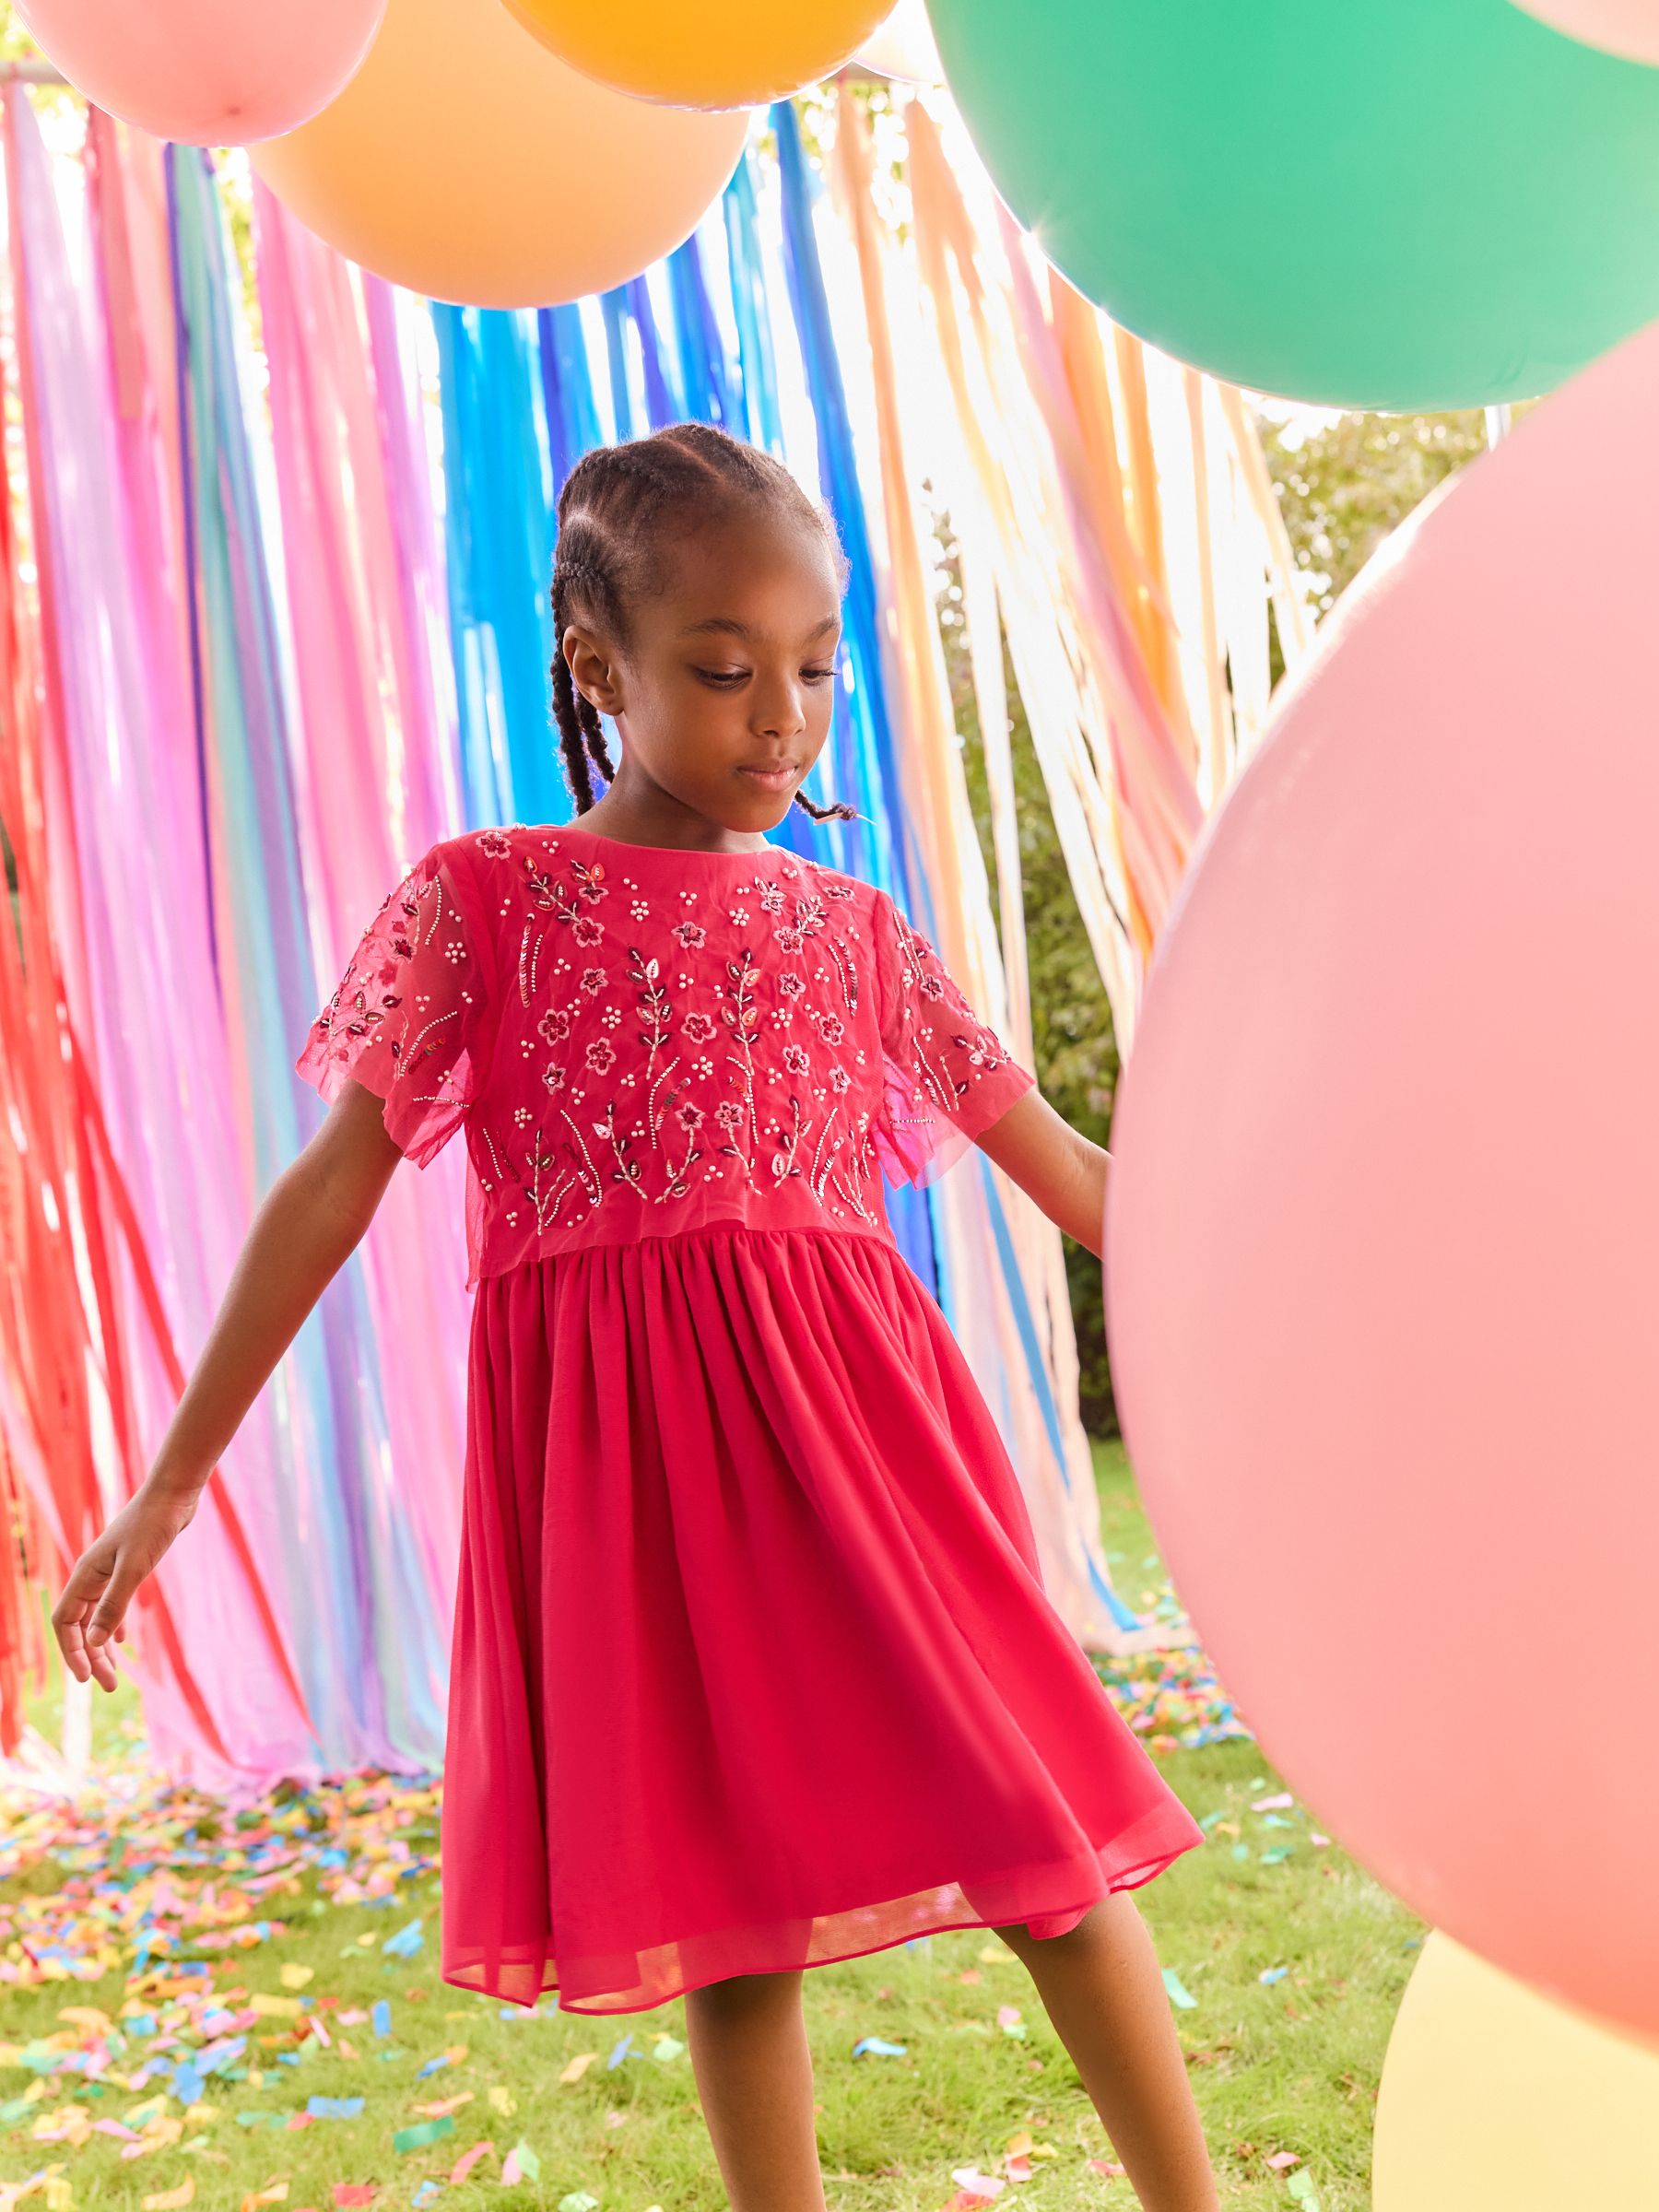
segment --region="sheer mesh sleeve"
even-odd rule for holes
[[[876,970],[883,1053],[883,1093],[873,1132],[876,1151],[888,1181],[925,1187],[937,1180],[970,1145],[1037,1082],[1034,1076],[1016,1062],[995,1032],[976,1014],[927,937],[912,926],[886,893],[877,889],[873,905]]]
[[[492,958],[471,878],[452,840],[434,845],[387,897],[353,951],[339,984],[310,1031],[295,1069],[332,1104],[350,1077],[382,1099],[384,1126],[402,1152],[422,1168],[431,1162],[479,1095],[488,1046]]]

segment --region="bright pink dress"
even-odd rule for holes
[[[571,2013],[636,2012],[719,1978],[860,1956],[936,1929],[1021,1923],[1057,1935],[1108,1891],[1138,1887],[1203,1839],[1045,1596],[1026,1504],[1001,1435],[935,1300],[900,1253],[886,1215],[881,1174],[926,1183],[1033,1085],[885,892],[779,847],[735,857],[614,841],[577,823],[470,832],[433,846],[374,917],[297,1065],[330,1100],[350,1075],[382,1097],[391,1136],[423,1166],[465,1124],[471,1328],[462,1548],[453,1641],[442,1837],[442,1979],[526,2006],[550,1988]]]

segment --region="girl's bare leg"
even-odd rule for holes
[[[995,1930],[1026,1964],[1056,2032],[1070,2055],[1146,2212],[1215,2212],[1219,2199],[1152,1937],[1131,1895],[1120,1890],[1099,1901],[1070,1934],[1038,1940],[1020,1924]]]
[[[825,2201],[817,2147],[811,2062],[801,2002],[801,1971],[735,1976],[687,1993],[688,2040],[701,2104],[733,2212],[824,2212]]]

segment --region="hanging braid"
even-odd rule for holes
[[[629,607],[664,587],[664,552],[673,518],[683,513],[703,523],[761,508],[805,522],[823,533],[842,587],[849,567],[829,512],[811,500],[791,472],[777,458],[712,425],[688,420],[620,444],[591,448],[566,477],[558,500],[558,535],[550,594],[555,639],[551,694],[565,774],[580,815],[595,804],[592,771],[596,766],[608,784],[616,776],[597,709],[575,686],[562,651],[562,637],[571,621],[586,620],[625,650],[632,636]],[[857,808],[841,801],[820,806],[798,791],[794,802],[816,821],[856,818]]]

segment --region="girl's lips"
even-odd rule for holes
[[[748,775],[764,788],[780,789],[794,779],[795,771],[793,766],[766,769],[745,765],[739,771]]]

